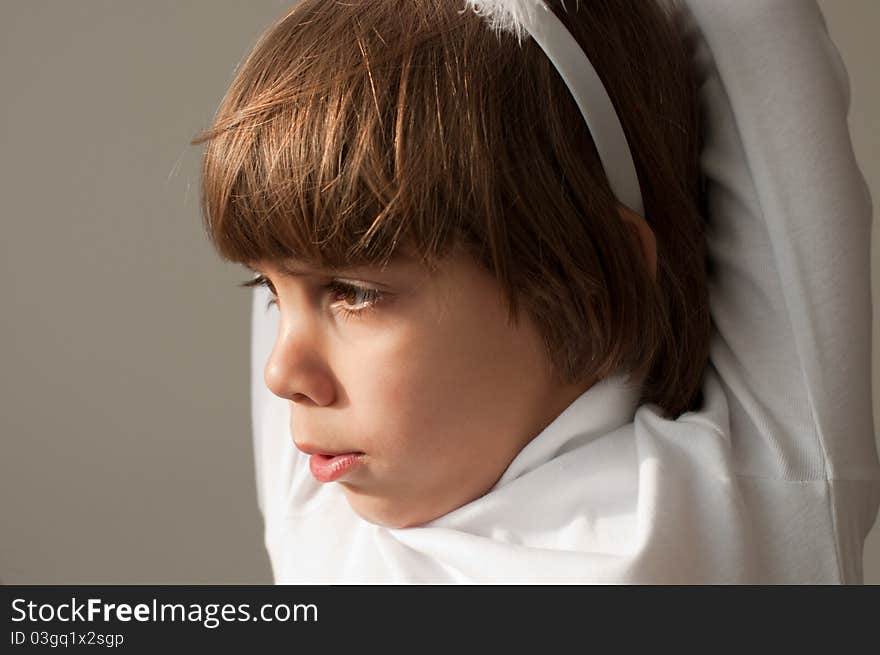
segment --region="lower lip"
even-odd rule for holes
[[[320,454],[314,454],[310,456],[309,463],[311,472],[316,479],[321,482],[333,482],[340,478],[361,464],[363,460],[363,453],[347,453],[335,456]]]

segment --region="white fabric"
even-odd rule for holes
[[[288,429],[289,405],[264,388],[262,372],[276,333],[277,312],[265,313],[265,290],[255,291],[253,322],[253,410],[258,496],[266,527],[265,538],[276,583],[862,583],[862,546],[880,505],[880,475],[871,412],[870,196],[854,157],[846,120],[849,104],[848,77],[814,0],[688,0],[704,38],[697,55],[707,129],[702,165],[708,179],[711,312],[715,326],[701,409],[665,420],[654,405],[636,406],[636,392],[615,376],[586,391],[519,454],[492,492],[423,526],[391,530],[363,521],[351,510],[338,484],[321,485],[311,477],[306,457],[294,448]]]

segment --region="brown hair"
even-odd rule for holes
[[[696,83],[689,52],[677,26],[678,8],[669,0],[590,0],[566,11],[560,2],[547,2],[581,44],[607,88],[629,140],[642,189],[646,218],[657,239],[657,283],[653,282],[636,243],[620,216],[585,121],[560,76],[536,42],[493,33],[482,18],[454,0],[389,0],[345,3],[325,0],[302,0],[264,33],[236,75],[219,108],[213,126],[195,138],[193,144],[208,141],[203,164],[202,209],[209,236],[223,259],[244,263],[293,257],[324,268],[387,263],[408,243],[428,268],[455,247],[464,246],[499,282],[515,321],[521,305],[538,325],[556,374],[569,384],[625,370],[644,376],[641,403],[655,403],[672,418],[701,404],[700,386],[708,355],[710,326],[698,163],[700,131]]]

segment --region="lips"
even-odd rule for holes
[[[310,456],[309,463],[311,473],[319,482],[334,482],[356,468],[363,462],[365,453],[358,451],[336,451],[324,449],[309,443],[301,443],[293,442],[297,449]]]
[[[363,463],[364,453],[358,452],[333,454],[315,453],[310,456],[309,463],[311,474],[319,481],[325,483],[336,481],[355,469]]]

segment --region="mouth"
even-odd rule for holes
[[[298,443],[294,441],[295,447],[303,453],[309,455],[309,467],[312,474],[318,481],[324,483],[336,481],[361,465],[365,457],[365,453],[361,451],[339,451],[325,449],[310,443]]]
[[[326,483],[336,481],[360,466],[363,462],[365,454],[361,452],[331,454],[321,453],[315,453],[310,456],[309,463],[311,474],[320,482]]]

